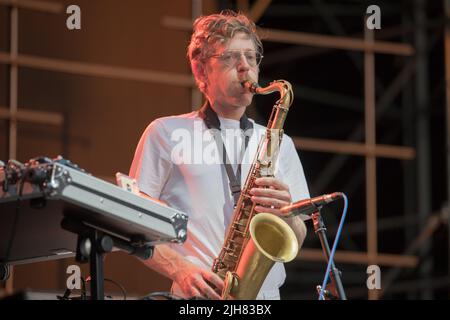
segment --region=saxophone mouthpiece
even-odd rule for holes
[[[257,93],[257,89],[260,88],[259,84],[253,81],[249,80],[244,80],[246,81],[242,81],[241,84],[242,86],[251,92],[256,94]]]

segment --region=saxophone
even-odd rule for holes
[[[233,214],[233,218],[227,230],[224,243],[218,256],[214,261],[212,271],[221,277],[224,281],[224,289],[221,296],[222,299],[233,299],[246,300],[255,299],[267,275],[275,262],[288,262],[296,257],[298,250],[298,242],[295,234],[289,225],[284,220],[277,216],[269,213],[256,213],[254,209],[255,205],[251,200],[250,190],[256,186],[255,180],[260,177],[273,177],[276,163],[283,134],[283,125],[290,107],[293,101],[293,94],[291,84],[284,80],[277,80],[262,88],[256,83],[249,81],[244,81],[241,85],[252,93],[266,95],[277,91],[280,95],[272,109],[265,134],[260,141],[253,161]]]

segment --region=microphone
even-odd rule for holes
[[[286,217],[291,217],[299,215],[303,215],[302,220],[309,220],[309,215],[317,211],[324,205],[332,202],[341,198],[343,194],[340,192],[335,192],[331,194],[325,194],[314,198],[302,200],[281,208],[282,213],[286,214]]]

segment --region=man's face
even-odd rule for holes
[[[254,43],[247,34],[241,32],[235,34],[233,38],[229,40],[226,44],[217,46],[215,53],[215,57],[208,59],[205,67],[205,71],[207,79],[207,92],[210,102],[214,104],[219,104],[224,107],[232,108],[247,107],[252,102],[253,94],[244,89],[241,85],[242,81],[247,80],[258,81],[259,67],[248,61],[246,57],[255,52],[256,50]],[[234,53],[235,57],[239,56],[239,59],[234,63],[230,63],[229,53]]]

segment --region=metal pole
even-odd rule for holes
[[[311,215],[313,222],[315,233],[318,235],[327,264],[329,263],[331,252],[327,238],[326,233],[326,228],[319,210]],[[325,284],[324,290],[329,290],[332,295],[336,295],[336,298],[343,300],[347,300],[347,299],[341,279],[340,272],[335,265],[334,260],[332,260],[330,266],[331,267],[330,271],[331,289],[327,289],[327,284]]]
[[[18,56],[18,30],[19,26],[18,19],[18,9],[15,5],[10,8],[10,55],[13,60]],[[15,114],[17,112],[18,104],[18,66],[15,64],[10,64],[10,76],[9,109],[11,114]],[[9,146],[8,159],[17,159],[17,121],[15,117],[11,117],[9,123]],[[11,265],[10,272],[10,276],[6,283],[5,288],[6,294],[9,295],[13,293],[14,284],[13,280],[14,276],[14,269]]]
[[[403,194],[404,216],[404,221],[415,221],[416,224],[410,224],[406,223],[402,225],[406,244],[412,242],[417,228],[416,209],[417,208],[416,199],[416,182],[414,166],[415,166],[415,162],[409,161],[405,161],[402,163],[403,175]],[[413,111],[414,101],[413,97],[414,93],[412,84],[409,80],[405,85],[402,93],[401,102],[402,116],[401,120],[402,124],[402,141],[404,146],[414,147],[414,115]],[[412,24],[411,14],[409,10],[402,10],[402,25],[405,29]],[[412,42],[411,35],[410,33],[406,33],[402,37],[403,42],[410,43]],[[407,295],[408,300],[411,299],[417,298],[416,292],[412,292]]]
[[[415,84],[417,121],[416,125],[417,163],[417,182],[418,218],[421,223],[420,225],[424,225],[431,211],[431,183],[430,178],[431,174],[430,169],[430,138],[429,133],[430,129],[428,116],[429,110],[429,92],[428,81],[429,83],[427,56],[427,35],[425,25],[427,19],[426,14],[426,0],[415,0],[415,40],[417,65],[416,78]],[[426,283],[429,278],[432,271],[433,265],[432,257],[430,257],[431,241],[426,241],[419,253],[422,260],[419,273]],[[426,287],[421,293],[421,299],[432,299],[432,289]]]
[[[377,216],[376,169],[376,155],[366,155],[366,195],[367,251],[370,264],[375,264],[378,249],[377,246]],[[375,59],[373,51],[364,51],[364,79],[365,111],[365,142],[367,146],[373,148],[376,144],[376,132],[375,99]],[[368,47],[374,40],[374,36],[373,31],[368,29],[364,20],[365,39]],[[376,300],[378,297],[378,292],[375,290],[369,290],[368,297],[371,300]]]
[[[18,53],[18,8],[14,6],[10,8],[10,56],[12,60],[16,60]],[[13,62],[10,66],[10,90],[9,97],[10,101],[9,105],[10,113],[14,115],[17,111],[18,105],[18,65]],[[15,117],[11,117],[9,124],[9,159],[16,159],[17,155],[17,122]]]
[[[446,20],[444,38],[445,36],[445,67],[446,89],[446,130],[447,134],[446,147],[447,173],[447,206],[450,206],[450,0],[445,0],[445,8]],[[448,240],[448,250],[450,250],[450,219],[447,220]],[[448,264],[447,268],[450,277],[450,254],[448,257]]]
[[[197,86],[192,86],[190,90],[191,92],[191,110],[195,110],[201,107],[202,101],[202,96],[203,96],[199,89],[198,90]],[[192,17],[192,21],[193,21],[202,15],[202,4],[203,6],[202,0],[192,0],[192,11],[191,13]]]

